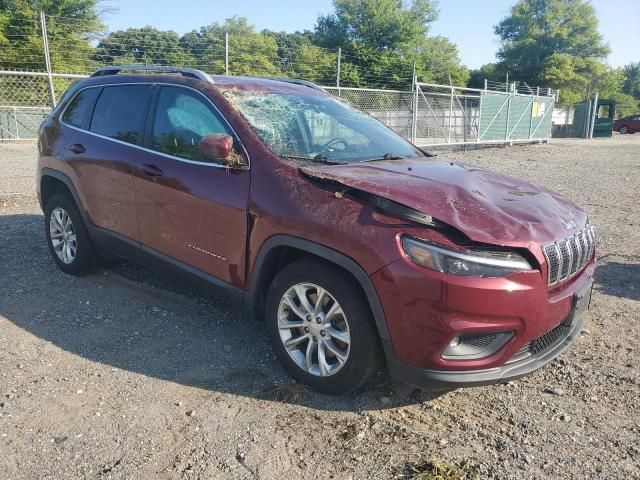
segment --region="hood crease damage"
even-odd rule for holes
[[[327,182],[345,188],[344,192],[392,215],[434,228],[452,230],[475,242],[504,246],[527,247],[534,243],[543,244],[565,237],[570,233],[564,225],[573,220],[579,230],[586,222],[586,215],[573,204],[556,193],[515,178],[477,168],[441,160],[408,159],[339,165],[311,165],[299,167],[300,172],[311,180]]]

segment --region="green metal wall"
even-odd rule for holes
[[[537,97],[521,95],[511,95],[488,92],[481,95],[478,134],[478,141],[504,141],[538,139],[547,139],[551,137],[553,102],[552,97]]]

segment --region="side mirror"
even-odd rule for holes
[[[199,143],[198,148],[200,152],[207,160],[216,161],[224,161],[229,160],[233,150],[233,139],[230,135],[217,133],[215,134],[209,134],[203,137]]]

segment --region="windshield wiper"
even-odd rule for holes
[[[303,160],[332,165],[341,165],[345,162],[339,162],[328,158],[328,157],[318,154],[317,156],[311,157],[292,155],[280,155],[281,158],[297,160]]]
[[[375,161],[394,160],[399,160],[405,158],[405,157],[397,155],[397,154],[390,153],[386,153],[381,157],[362,160],[361,162],[371,162]]]

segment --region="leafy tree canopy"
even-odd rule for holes
[[[38,12],[43,11],[49,16],[47,26],[50,44],[52,68],[59,71],[67,71],[75,68],[79,58],[87,58],[92,49],[90,42],[105,28],[99,17],[102,12],[98,5],[100,0],[0,0],[0,45],[6,45],[0,49],[0,63],[5,68],[41,70],[45,67]]]
[[[585,0],[519,0],[512,8],[510,14],[495,27],[495,32],[503,43],[497,55],[499,61],[496,69],[502,73],[508,72],[512,78],[527,82],[531,85],[542,85],[561,90],[561,99],[568,101],[575,101],[584,96],[591,85],[592,80],[602,75],[605,71],[604,61],[610,50],[598,31],[598,23],[593,6]]]
[[[343,61],[344,84],[353,86],[370,85],[382,87],[409,87],[415,61],[418,78],[422,81],[436,81],[449,83],[449,72],[453,83],[464,86],[468,77],[468,70],[460,65],[457,48],[445,37],[428,37],[430,24],[437,19],[438,13],[435,1],[429,0],[413,0],[408,3],[401,0],[334,0],[335,13],[319,17],[315,31],[315,42],[320,46],[331,49],[342,48],[345,54]]]
[[[622,88],[623,92],[634,97],[635,99],[640,100],[640,62],[634,62],[636,63],[631,63],[625,66],[623,69],[625,77]]]

